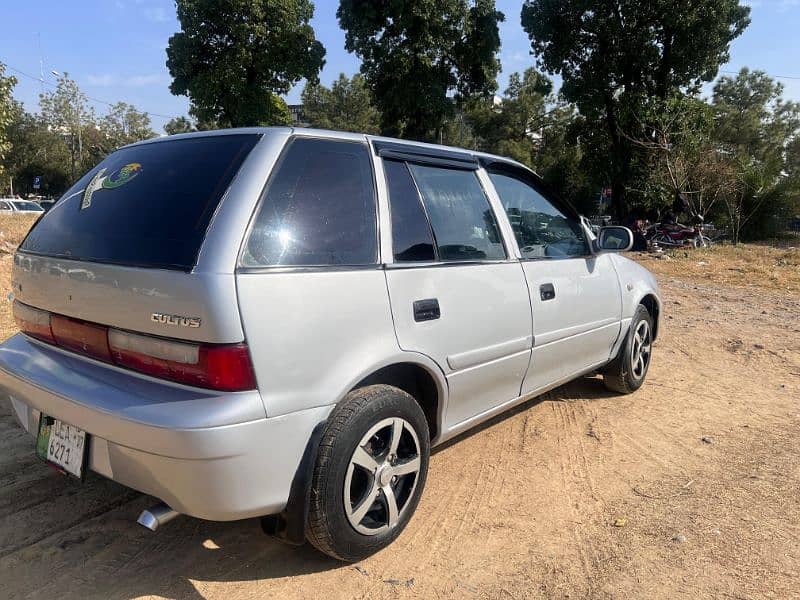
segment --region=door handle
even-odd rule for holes
[[[434,298],[430,299],[425,299],[414,301],[413,306],[414,320],[417,322],[427,321],[439,319],[441,315],[438,300],[439,299]]]
[[[546,301],[554,299],[556,295],[553,283],[547,283],[540,286],[540,297],[542,301]]]

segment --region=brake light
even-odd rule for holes
[[[108,336],[109,344],[115,364],[157,377],[164,378],[189,385],[225,391],[242,391],[256,388],[255,378],[247,346],[243,344],[215,345],[195,344],[156,338],[110,329]]]
[[[31,307],[14,300],[12,307],[13,316],[19,329],[24,333],[32,337],[51,343],[55,344],[56,342],[51,329],[50,318],[50,312]]]
[[[256,389],[256,381],[247,345],[243,343],[231,344],[205,344],[166,339],[132,333],[51,313],[14,301],[13,313],[18,326],[22,332],[32,337],[87,356],[156,377],[170,380],[188,385],[223,391],[239,391]]]
[[[77,320],[59,315],[51,315],[50,321],[51,329],[57,345],[63,348],[77,352],[105,362],[112,362],[108,341],[108,329],[104,326]]]

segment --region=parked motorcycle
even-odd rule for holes
[[[647,228],[646,233],[646,237],[649,243],[665,247],[676,247],[691,246],[696,248],[701,247],[707,247],[712,245],[712,241],[707,236],[703,234],[703,224],[699,223],[689,226],[678,223],[665,223],[656,223]]]

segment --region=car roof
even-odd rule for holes
[[[313,137],[323,137],[359,141],[381,142],[408,145],[412,147],[421,148],[444,152],[461,152],[489,162],[497,161],[516,166],[535,174],[529,167],[513,159],[476,150],[467,148],[422,142],[412,140],[359,133],[322,129],[299,127],[288,127],[276,126],[274,127],[252,127],[221,129],[163,136],[152,138],[131,144],[126,147],[197,137],[202,137],[243,134],[258,134],[263,135],[277,132],[281,132],[292,135],[299,135]]]

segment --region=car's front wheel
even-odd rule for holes
[[[412,396],[397,388],[385,385],[373,385],[353,391],[335,407],[329,418],[322,436],[312,481],[306,536],[313,545],[326,554],[343,561],[357,561],[389,545],[404,529],[415,510],[424,487],[430,452],[429,432],[424,413]]]

